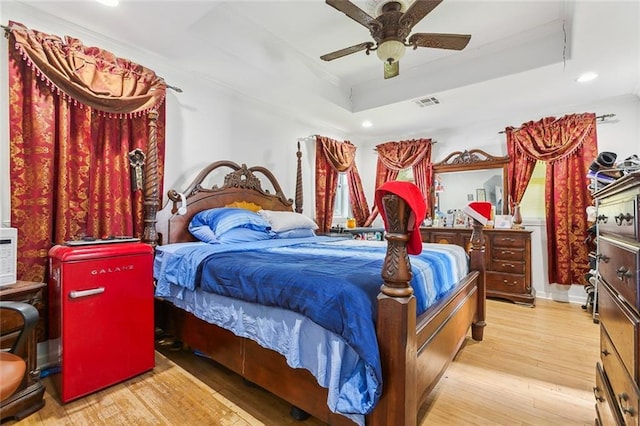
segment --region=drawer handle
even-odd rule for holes
[[[627,408],[623,402],[625,402],[629,400],[629,398],[627,394],[626,393],[622,393],[618,395],[618,397],[619,405],[623,413],[624,414],[628,414],[632,417],[636,416],[635,415],[635,410],[632,408]]]
[[[515,268],[515,265],[513,264],[504,264],[505,267],[514,268]]]
[[[606,349],[605,349],[601,351],[601,354],[606,357],[607,356],[611,354],[611,352],[610,352]]]
[[[626,278],[630,278],[633,276],[632,275],[631,271],[623,266],[620,266],[616,271],[616,275],[618,279],[622,281]]]
[[[608,216],[601,214],[602,215],[598,215],[596,219],[598,219],[595,221],[600,222],[607,223],[608,219]]]
[[[69,296],[71,299],[75,299],[89,296],[103,293],[106,289],[103,287],[99,287],[93,289],[77,291],[71,291],[69,292]]]
[[[596,258],[598,261],[602,261],[604,263],[608,263],[610,259],[611,258],[603,254],[600,254],[596,256]]]
[[[623,221],[627,221],[627,222],[631,223],[633,216],[629,213],[628,213],[625,215],[624,216],[621,212],[620,214],[614,217],[617,225],[620,226],[623,224]]]
[[[513,286],[516,285],[516,282],[510,282],[507,280],[503,280],[503,283],[507,285]]]
[[[513,251],[504,250],[501,252],[502,254],[511,255],[515,253]]]
[[[513,242],[517,241],[513,238],[509,237],[505,237],[501,239],[502,241],[507,242]]]
[[[605,400],[605,398],[600,396],[599,394],[600,390],[598,387],[593,387],[593,390],[594,396],[597,402],[604,402]]]

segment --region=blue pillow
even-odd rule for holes
[[[276,238],[280,239],[293,238],[303,238],[312,237],[316,236],[314,230],[306,228],[297,228],[286,231],[276,232]]]
[[[272,228],[267,221],[255,212],[240,208],[214,208],[212,209],[204,210],[194,215],[189,225],[189,231],[198,239],[205,242],[216,242],[221,235],[232,229],[242,227],[262,231],[268,231]]]
[[[238,227],[230,230],[221,235],[217,237],[217,242],[225,244],[230,243],[247,242],[264,240],[268,239],[273,238],[275,234],[270,231],[264,231],[243,227]]]
[[[209,226],[205,225],[197,226],[193,226],[192,227],[190,223],[189,229],[190,233],[196,238],[200,241],[208,243],[217,243],[219,242],[216,236]]]

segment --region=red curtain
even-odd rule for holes
[[[545,206],[547,222],[547,237],[549,266],[548,275],[549,283],[572,284],[582,282],[584,274],[588,271],[588,247],[584,242],[587,236],[588,223],[585,211],[593,202],[588,186],[589,182],[586,176],[590,165],[597,156],[596,118],[594,113],[566,115],[561,118],[548,117],[536,122],[528,122],[518,129],[507,128],[507,142],[511,163],[509,169],[510,191],[511,198],[517,203],[522,197],[536,161],[545,161],[547,165],[545,189]]]
[[[155,128],[159,180],[161,184],[164,161],[164,127],[165,115],[163,102],[166,85],[152,72],[100,49],[83,46],[78,40],[70,39],[65,43],[60,38],[28,29],[18,23],[12,23],[9,38],[9,64],[11,223],[19,231],[18,276],[21,280],[41,281],[45,279],[48,251],[52,245],[83,236],[128,235],[140,237],[144,230],[143,191],[132,186],[129,152],[137,148],[148,154],[150,126]],[[150,111],[158,118],[151,124],[147,115]]]
[[[397,142],[387,142],[376,146],[378,157],[376,172],[375,189],[386,182],[396,180],[398,172],[411,166],[413,172],[415,184],[417,185],[424,197],[427,205],[427,211],[431,210],[431,199],[430,195],[432,184],[431,157],[431,139],[417,139]],[[376,206],[365,222],[365,226],[370,226],[373,222],[378,214]]]
[[[357,225],[362,225],[369,214],[369,209],[355,161],[356,147],[348,141],[341,142],[322,136],[316,136],[316,221],[319,227],[318,232],[328,232],[331,227],[335,202],[338,173],[343,172],[347,173],[350,201],[353,214]]]
[[[516,148],[514,132],[513,128],[506,128],[507,144],[507,149],[509,158],[508,171],[509,205],[510,211],[513,211],[515,205],[520,203],[525,192],[534,170],[536,164],[536,160],[531,158],[523,151]]]

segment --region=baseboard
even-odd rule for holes
[[[551,300],[561,302],[576,304],[584,305],[587,301],[587,295],[581,296],[572,294],[555,292],[545,292],[536,290],[536,298]]]

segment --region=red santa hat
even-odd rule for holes
[[[423,196],[419,188],[414,183],[399,181],[389,181],[377,188],[375,194],[375,202],[385,224],[385,229],[388,229],[387,219],[385,210],[382,204],[382,198],[389,193],[397,195],[406,202],[411,211],[408,224],[409,239],[407,245],[407,252],[410,254],[420,254],[422,251],[422,241],[420,231],[420,227],[426,215],[426,204]]]
[[[470,202],[463,210],[463,212],[479,222],[484,226],[489,221],[491,217],[491,213],[492,205],[490,202]]]

